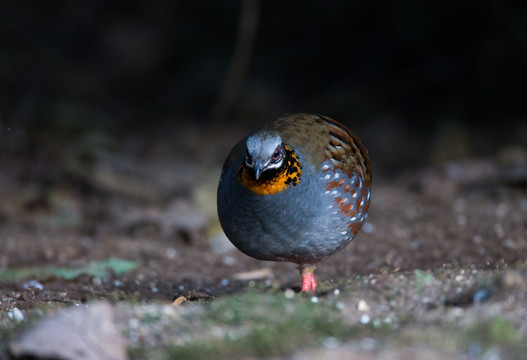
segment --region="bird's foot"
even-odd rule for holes
[[[299,269],[302,277],[302,291],[305,292],[315,292],[316,290],[317,285],[314,274],[315,266],[301,265]]]

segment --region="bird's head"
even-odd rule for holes
[[[249,136],[246,142],[246,147],[245,166],[254,170],[255,179],[258,180],[265,171],[273,169],[279,169],[283,164],[285,152],[281,137],[276,132],[270,131],[260,131],[250,136]]]

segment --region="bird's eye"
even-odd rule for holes
[[[251,165],[252,163],[252,156],[247,152],[246,154],[245,161],[247,165]]]
[[[281,153],[281,148],[279,145],[275,150],[273,154],[272,155],[272,160],[275,161],[279,160]]]

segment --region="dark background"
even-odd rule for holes
[[[494,156],[511,145],[527,146],[527,128],[525,100],[527,77],[527,6],[525,2],[481,1],[339,2],[295,1],[253,3],[258,21],[254,49],[243,81],[233,103],[219,120],[211,115],[233,57],[242,7],[239,1],[130,1],[126,3],[86,0],[82,1],[10,1],[0,3],[0,148],[3,159],[45,157],[53,158],[81,135],[95,129],[118,144],[131,134],[140,140],[133,151],[145,152],[157,141],[166,141],[172,132],[183,131],[188,124],[198,124],[204,133],[216,136],[210,128],[226,131],[239,126],[250,128],[286,113],[302,111],[326,114],[346,124],[363,139],[370,151],[378,174],[390,177],[423,165]],[[102,146],[95,141],[91,147]]]

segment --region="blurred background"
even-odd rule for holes
[[[444,339],[452,339],[467,317],[439,311],[491,299],[501,301],[500,316],[506,313],[523,335],[510,342],[523,345],[526,315],[527,190],[527,2],[487,0],[444,1],[330,1],[196,0],[192,1],[132,0],[125,2],[94,0],[60,1],[0,1],[0,289],[0,314],[41,308],[41,304],[81,304],[90,299],[161,300],[164,304],[183,296],[190,301],[201,301],[248,290],[254,282],[273,289],[299,288],[297,265],[256,261],[236,250],[223,233],[216,214],[216,193],[222,164],[233,145],[251,130],[286,113],[303,112],[323,114],[344,123],[363,140],[373,164],[372,203],[367,221],[351,245],[317,267],[317,280],[329,300],[343,284],[353,291],[346,309],[356,309],[359,300],[397,314],[395,323],[419,323],[418,338],[444,349]],[[449,323],[446,334],[422,338],[422,329],[430,329],[431,315]],[[11,329],[0,316],[0,357]],[[496,271],[492,286],[480,281],[477,271]],[[277,325],[268,338],[288,342]],[[302,348],[308,342],[303,324],[296,343]],[[188,336],[203,332],[201,324],[197,330],[176,326]],[[518,270],[510,281],[499,273],[507,268]],[[358,324],[361,311],[351,310],[352,322]],[[287,314],[272,305],[268,313]],[[178,337],[163,331],[159,339]],[[391,298],[401,302],[401,308],[393,308]],[[433,293],[419,293],[421,288],[434,289]],[[474,300],[482,289],[485,300]],[[449,286],[456,298],[444,293]],[[64,269],[74,272],[66,279]]]
[[[433,1],[405,2],[309,1],[267,2],[255,0],[237,1],[131,1],[124,4],[94,0],[40,2],[36,1],[4,2],[0,3],[0,157],[14,169],[13,159],[32,159],[32,172],[41,167],[51,181],[76,170],[95,155],[115,151],[134,157],[173,158],[176,153],[197,162],[220,164],[238,135],[287,112],[310,112],[324,114],[345,123],[363,139],[373,158],[377,179],[392,178],[406,171],[431,164],[494,156],[513,146],[521,155],[527,145],[526,96],[527,72],[527,6],[526,2],[482,1]]]

